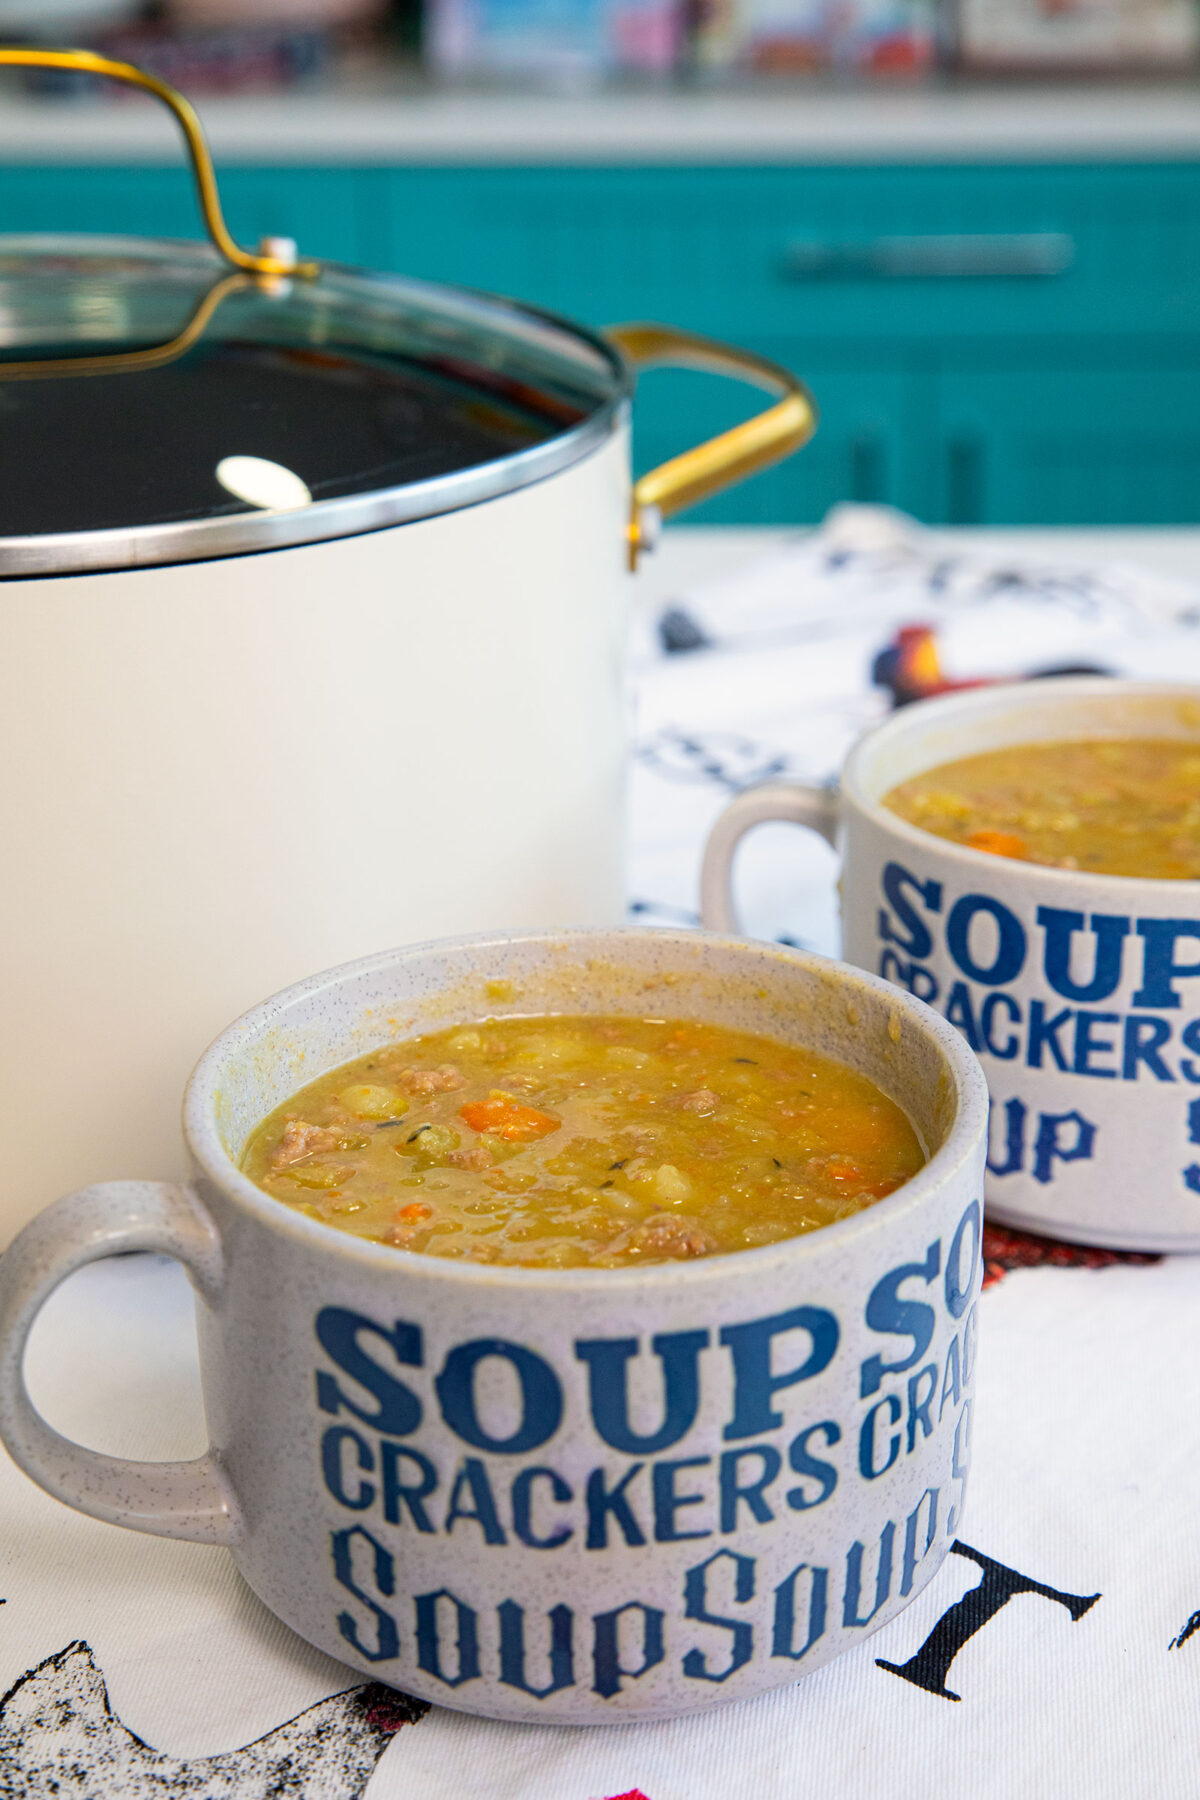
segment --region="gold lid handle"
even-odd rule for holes
[[[40,67],[89,73],[128,83],[157,97],[171,110],[185,135],[205,226],[215,247],[233,267],[254,275],[314,277],[320,272],[317,263],[279,255],[255,254],[242,250],[229,233],[223,217],[213,163],[199,118],[191,104],[171,86],[130,64],[83,50],[46,50],[26,47],[0,48],[0,66]]]
[[[788,456],[811,438],[817,427],[817,407],[805,385],[785,368],[759,356],[680,329],[648,323],[632,323],[608,328],[604,334],[634,367],[677,366],[731,376],[782,396],[772,408],[649,471],[635,483],[633,515],[629,530],[631,567],[636,567],[638,555],[653,542],[652,523],[695,504]]]

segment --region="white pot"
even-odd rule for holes
[[[624,703],[620,681],[629,485],[624,429],[564,473],[476,507],[375,533],[230,560],[0,584],[6,703],[0,711],[0,834],[7,876],[0,884],[0,1140],[4,1145],[1,1211],[7,1235],[33,1210],[92,1175],[169,1175],[178,1168],[177,1095],[199,1048],[260,994],[375,947],[491,926],[613,924],[622,917]]]
[[[684,506],[795,448],[814,428],[808,397],[783,370],[664,327],[628,327],[606,338],[507,301],[306,263],[281,239],[256,258],[238,249],[211,208],[207,220],[221,256],[195,246],[96,239],[0,239],[0,446],[7,451],[0,509],[0,629],[6,700],[0,711],[0,997],[0,1244],[35,1209],[84,1179],[177,1172],[176,1097],[197,1051],[227,1017],[310,970],[405,941],[486,928],[615,924],[622,915],[623,622],[631,546],[645,541],[656,513]],[[786,395],[770,412],[630,486],[627,428],[634,367],[669,360],[730,373]],[[0,60],[44,63],[53,53],[13,51]]]

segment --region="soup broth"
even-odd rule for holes
[[[241,1164],[250,1178],[279,1201],[345,1231],[407,1252],[530,1267],[619,1267],[731,1252],[784,1240],[851,1215],[896,1189],[926,1162],[922,1147],[904,1111],[860,1074],[811,1051],[716,1025],[641,1018],[552,1016],[483,1021],[388,1046],[319,1078],[275,1111],[250,1137]]]
[[[988,752],[941,765],[891,789],[882,803],[902,818],[934,835],[994,854],[1060,868],[1119,875],[1177,879],[1200,879],[1200,742],[1152,739],[1085,740],[1023,745]]]

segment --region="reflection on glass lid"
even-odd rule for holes
[[[266,510],[285,510],[312,505],[312,496],[306,484],[291,470],[278,463],[256,456],[231,455],[220,459],[215,470],[217,481],[230,494],[251,506]]]

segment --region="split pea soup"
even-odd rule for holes
[[[994,854],[1053,867],[1107,874],[1172,879],[1200,879],[1200,741],[1130,738],[1029,744],[987,752],[941,765],[891,789],[882,803],[902,818],[936,836]]]
[[[246,1175],[281,1203],[347,1232],[406,1252],[509,1266],[614,1268],[728,1253],[790,1238],[852,1215],[893,1191],[925,1164],[925,1153],[905,1112],[867,1079],[821,1054],[722,1026],[650,1018],[551,1016],[488,1020],[391,1044],[323,1076],[278,1108],[251,1136],[241,1162]]]

